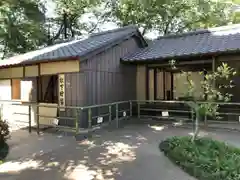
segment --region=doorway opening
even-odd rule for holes
[[[154,68],[148,68],[147,75],[147,99],[150,100],[172,100],[174,96],[173,89],[173,85],[174,81],[173,76],[173,72],[169,71],[164,70],[166,69]]]
[[[39,103],[44,103],[57,104],[58,102],[58,76],[56,75],[46,75],[48,76],[43,76],[39,77],[39,92],[38,90],[39,96]]]

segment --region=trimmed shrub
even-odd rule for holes
[[[189,174],[201,180],[240,180],[240,149],[228,145],[222,142],[217,141],[209,138],[201,138],[197,139],[193,142],[191,142],[191,137],[173,137],[165,140],[160,143],[160,150],[164,152],[167,157],[182,168],[185,171]]]
[[[9,128],[9,127],[6,121],[1,120],[1,116],[0,119],[0,164],[2,163],[4,158],[8,155],[9,149],[9,147],[7,143],[6,144],[6,140],[8,139],[10,133]]]
[[[6,121],[0,120],[0,147],[2,143],[3,145],[9,136],[10,132],[9,131],[9,127]]]

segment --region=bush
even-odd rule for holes
[[[164,152],[166,156],[178,165],[184,170],[191,175],[201,180],[240,180],[240,149],[230,146],[222,142],[216,141],[209,138],[201,138],[197,139],[193,142],[191,142],[191,137],[172,137],[160,143],[160,150]]]
[[[3,145],[9,136],[9,132],[10,134],[9,129],[9,127],[6,121],[0,120],[0,147],[2,143]]]
[[[9,127],[6,121],[4,121],[0,119],[0,165],[3,161],[2,160],[6,157],[9,151],[9,147],[7,143],[6,142],[7,138],[8,138],[10,133],[9,131]]]

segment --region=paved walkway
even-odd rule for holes
[[[94,135],[90,140],[79,143],[74,140],[70,137],[61,137],[49,134],[43,134],[40,138],[34,135],[30,138],[23,135],[22,142],[29,145],[22,146],[14,150],[14,140],[11,141],[13,149],[8,159],[10,161],[0,166],[0,179],[9,180],[98,180],[176,180],[194,180],[194,178],[189,176],[180,169],[174,165],[159,151],[158,146],[160,141],[169,136],[182,135],[190,134],[190,130],[185,129],[169,128],[161,126],[137,125],[131,125],[117,130],[100,132]],[[219,133],[221,134],[211,133],[201,133],[204,135],[209,135],[215,138],[228,141],[236,145],[240,145],[240,140],[237,133],[233,134]],[[20,143],[15,140],[15,144]]]

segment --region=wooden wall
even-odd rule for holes
[[[146,66],[142,65],[138,65],[137,67],[136,80],[136,86],[137,100],[146,100]]]
[[[136,38],[132,37],[117,45],[106,50],[81,63],[81,72],[77,76],[72,74],[68,81],[76,81],[76,79],[82,79],[76,84],[71,84],[72,91],[72,96],[77,93],[79,93],[81,97],[78,98],[79,102],[73,102],[77,100],[68,101],[68,104],[76,104],[83,103],[84,106],[89,105],[101,104],[110,103],[118,101],[127,101],[131,99],[136,99],[137,95],[136,88],[136,66],[132,65],[124,65],[120,63],[120,58],[127,54],[132,52],[141,46],[139,44]],[[93,109],[92,115],[97,116],[102,113],[108,113],[108,107],[103,108]],[[112,107],[112,112],[113,118],[115,115],[115,107]],[[82,119],[86,119],[87,112],[84,112],[86,116]],[[81,125],[86,127],[86,122]],[[124,107],[127,109],[128,107]]]

